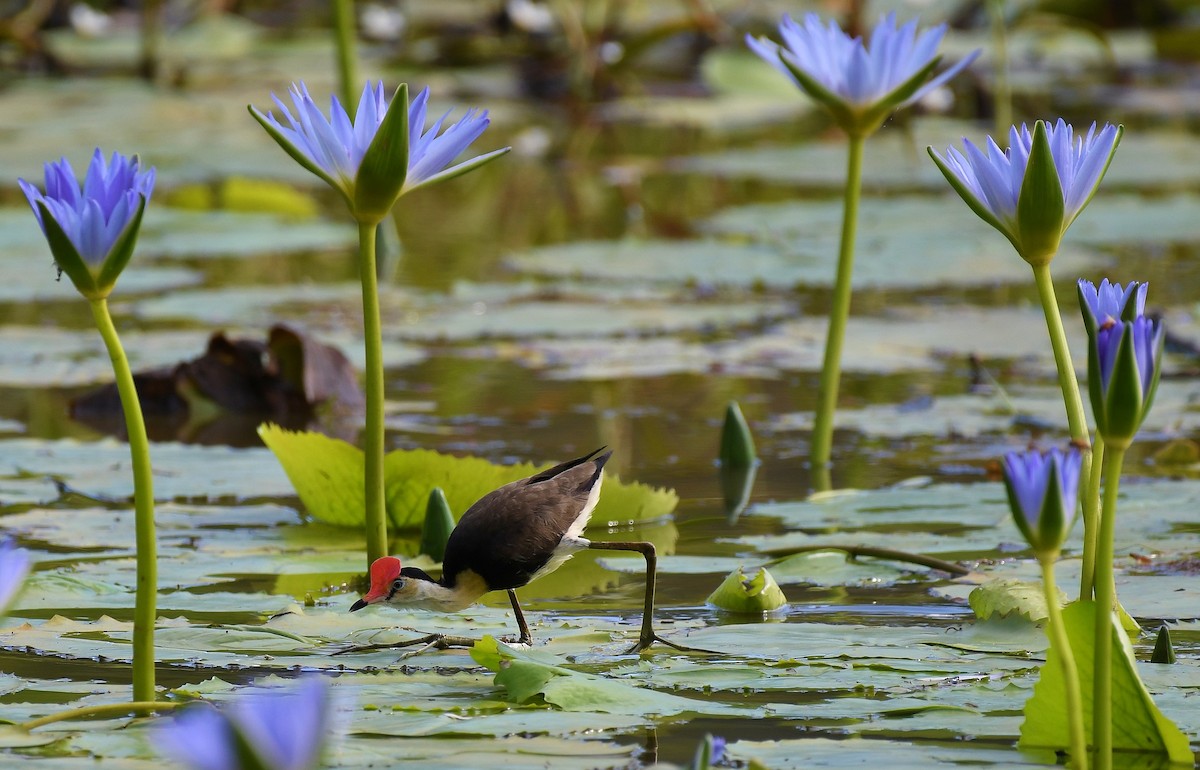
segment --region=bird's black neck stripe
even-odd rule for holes
[[[419,568],[413,567],[403,567],[400,572],[400,576],[408,578],[418,579],[446,587],[450,587],[445,581],[446,576],[444,574],[442,580],[436,580],[427,573]],[[391,599],[397,590],[394,586],[389,592],[388,599]]]

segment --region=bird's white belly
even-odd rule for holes
[[[587,549],[590,545],[590,540],[568,534],[563,537],[555,548],[549,560],[530,577],[530,582],[554,571],[578,551]]]

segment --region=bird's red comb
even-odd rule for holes
[[[370,583],[373,590],[377,587],[385,587],[398,577],[402,568],[402,564],[399,558],[391,556],[385,556],[375,560],[370,567]]]

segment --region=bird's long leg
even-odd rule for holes
[[[639,552],[644,556],[646,563],[646,586],[642,625],[639,640],[628,652],[639,652],[649,647],[656,641],[681,651],[693,651],[720,654],[714,651],[684,646],[670,641],[656,634],[653,627],[653,619],[657,564],[656,549],[651,542],[597,542],[593,541],[588,544],[589,549]]]
[[[532,639],[531,633],[519,604],[515,591],[509,588],[507,591],[515,616],[519,628],[520,636],[517,642],[519,644],[532,645]]]

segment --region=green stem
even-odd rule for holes
[[[362,293],[365,356],[366,404],[364,439],[365,467],[365,526],[368,566],[377,559],[387,555],[387,534],[384,489],[384,378],[382,356],[382,339],[376,267],[376,223],[367,224],[359,223],[359,268]]]
[[[135,702],[153,701],[155,697],[155,668],[154,627],[156,616],[156,544],[154,512],[153,480],[146,429],[131,369],[108,310],[106,298],[90,300],[95,323],[109,353],[124,414],[132,464],[134,486],[136,569],[135,611],[132,650],[133,698]]]
[[[1048,264],[1032,266],[1045,317],[1056,364],[1059,382],[1065,402],[1071,439],[1082,448],[1090,447],[1090,441],[1085,414],[1075,371],[1073,366]]]
[[[829,551],[838,551],[853,557],[864,556],[919,565],[946,572],[954,576],[959,577],[970,574],[970,570],[961,565],[921,554],[911,553],[888,548],[856,545],[824,544],[765,549],[761,552],[775,558],[784,558],[799,554]]]
[[[1096,550],[1098,538],[1100,507],[1100,493],[1105,446],[1102,438],[1098,433],[1093,443],[1090,472],[1086,477],[1087,483],[1083,490],[1083,502],[1084,544],[1080,590],[1079,598],[1084,601],[1093,597],[1095,580]]]
[[[135,701],[131,703],[102,704],[83,707],[57,712],[22,723],[17,726],[27,731],[49,724],[81,718],[119,716],[130,714],[150,713],[177,709],[192,703],[192,701]]]
[[[340,98],[349,113],[353,115],[356,108],[358,95],[357,88],[356,25],[353,0],[333,0],[333,21],[337,61],[338,83]]]
[[[829,471],[834,417],[839,389],[841,356],[852,293],[851,289],[858,210],[861,190],[862,160],[866,136],[853,134],[849,138],[843,219],[837,273],[832,301],[812,439],[810,457],[814,490],[828,490],[831,486]]]
[[[988,8],[993,47],[993,107],[995,119],[995,136],[1006,136],[1012,123],[1012,108],[1011,89],[1009,83],[1009,59],[1007,49],[1007,35],[1005,13],[1005,0],[989,0],[986,4]]]
[[[1040,559],[1045,597],[1048,613],[1047,631],[1058,654],[1066,687],[1066,702],[1072,765],[1077,770],[1087,770],[1088,763],[1087,742],[1083,714],[1081,687],[1078,671],[1064,623],[1054,573],[1054,563],[1057,553]]]
[[[152,83],[156,80],[159,71],[162,34],[162,10],[163,0],[145,0],[142,5],[141,20],[141,46],[139,68],[142,78]]]
[[[1047,259],[1045,263],[1033,266],[1033,271],[1055,359],[1060,388],[1063,395],[1072,442],[1084,452],[1080,476],[1081,488],[1087,491],[1081,498],[1086,537],[1088,522],[1099,522],[1098,493],[1094,496],[1091,491],[1098,488],[1099,480],[1092,477],[1100,471],[1101,450],[1094,459],[1082,399],[1059,308]],[[1087,552],[1085,539],[1085,574],[1087,571]]]
[[[1113,609],[1115,604],[1114,559],[1114,527],[1119,480],[1126,446],[1109,444],[1103,465],[1104,479],[1103,506],[1100,516],[1095,568],[1096,619],[1095,624],[1095,661],[1093,695],[1093,732],[1096,756],[1095,767],[1099,770],[1112,770],[1112,693],[1111,688],[1113,629]]]

